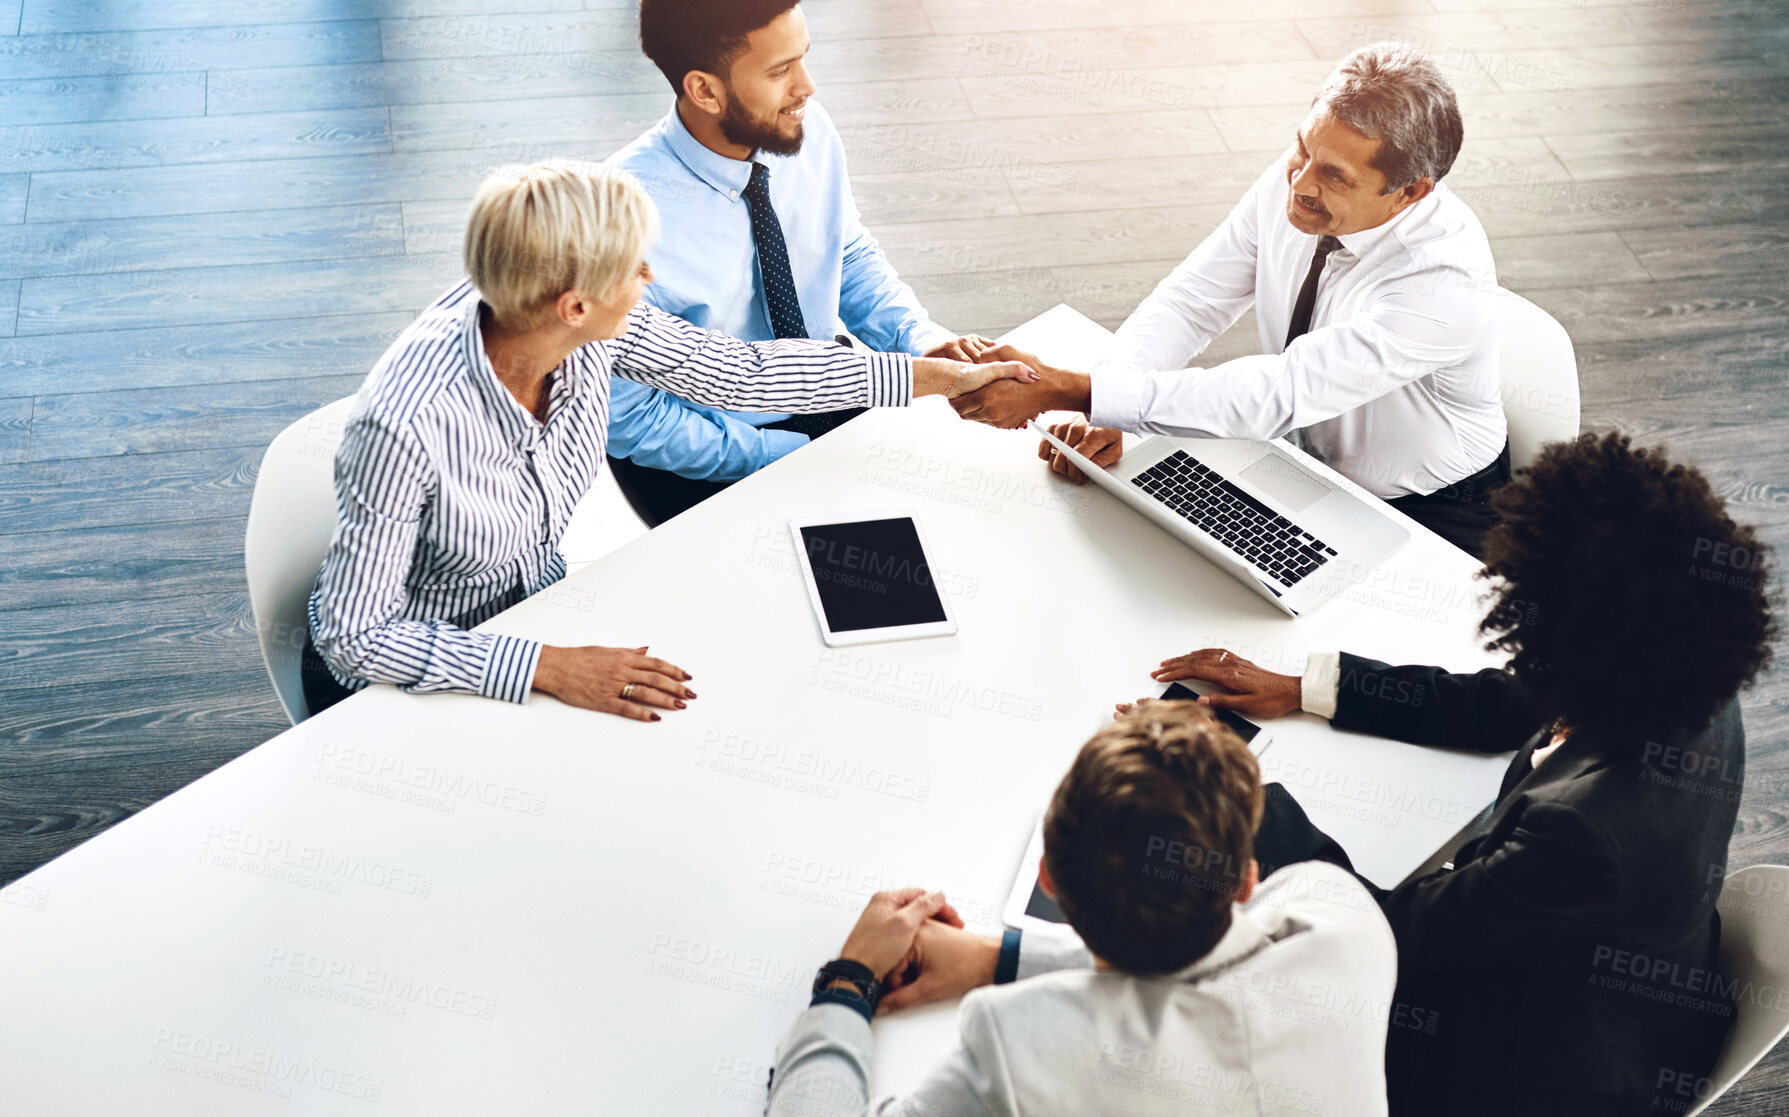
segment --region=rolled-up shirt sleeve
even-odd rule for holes
[[[1096,424],[1130,431],[1191,437],[1272,439],[1343,414],[1437,371],[1457,365],[1479,349],[1493,319],[1471,276],[1441,263],[1387,284],[1361,314],[1313,330],[1297,339],[1282,353],[1243,357],[1205,369],[1154,371],[1108,369],[1093,377],[1091,420]]]
[[[539,642],[470,631],[447,622],[402,619],[422,515],[433,480],[433,465],[414,435],[361,415],[349,423],[334,463],[338,520],[309,604],[309,624],[318,653],[341,682],[391,683],[411,692],[461,692],[521,703],[530,691],[541,650]]]
[[[856,407],[909,405],[912,397],[912,358],[906,354],[867,353],[829,343],[798,339],[750,343],[699,328],[642,302],[630,315],[627,332],[609,344],[614,375],[659,387],[699,403],[736,410],[790,413],[816,413]]]

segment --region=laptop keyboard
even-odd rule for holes
[[[1336,550],[1263,504],[1186,453],[1178,450],[1132,478],[1131,482],[1286,586],[1292,586],[1337,555]]]

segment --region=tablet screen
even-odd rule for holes
[[[835,633],[939,623],[948,619],[912,518],[898,517],[836,524],[800,526],[801,541],[828,626]]]
[[[1231,729],[1246,743],[1252,742],[1261,731],[1261,727],[1230,710],[1212,707],[1211,711],[1219,721]],[[1160,697],[1164,700],[1182,700],[1195,701],[1199,698],[1199,694],[1177,682],[1169,686]]]

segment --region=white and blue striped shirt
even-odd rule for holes
[[[552,375],[544,425],[523,408],[498,379],[484,351],[477,293],[467,280],[430,306],[387,350],[361,389],[334,463],[338,521],[309,605],[313,643],[335,677],[350,689],[388,682],[413,692],[469,692],[520,703],[529,694],[541,648],[538,642],[468,630],[565,575],[559,544],[577,502],[587,492],[604,460],[611,372],[719,408],[809,412],[910,403],[912,359],[803,340],[748,343],[707,331],[641,303],[621,338],[578,348]]]

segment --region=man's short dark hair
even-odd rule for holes
[[[1245,742],[1198,703],[1178,701],[1142,704],[1086,743],[1056,791],[1044,822],[1044,859],[1065,916],[1093,954],[1122,972],[1141,975],[1174,973],[1209,953],[1229,928],[1234,896],[1245,879],[1264,802],[1258,767]]]
[[[1496,579],[1496,597],[1481,629],[1495,637],[1488,647],[1512,653],[1511,668],[1544,716],[1596,734],[1604,745],[1637,750],[1679,732],[1699,732],[1726,702],[1768,665],[1777,628],[1770,601],[1773,561],[1752,527],[1736,524],[1699,470],[1669,461],[1661,450],[1633,449],[1627,436],[1588,434],[1553,445],[1491,499],[1502,520],[1487,536],[1487,576]]]
[[[684,77],[693,70],[726,77],[732,63],[744,52],[748,34],[767,25],[797,5],[798,0],[640,0],[640,33],[643,52],[654,62],[681,97]]]

